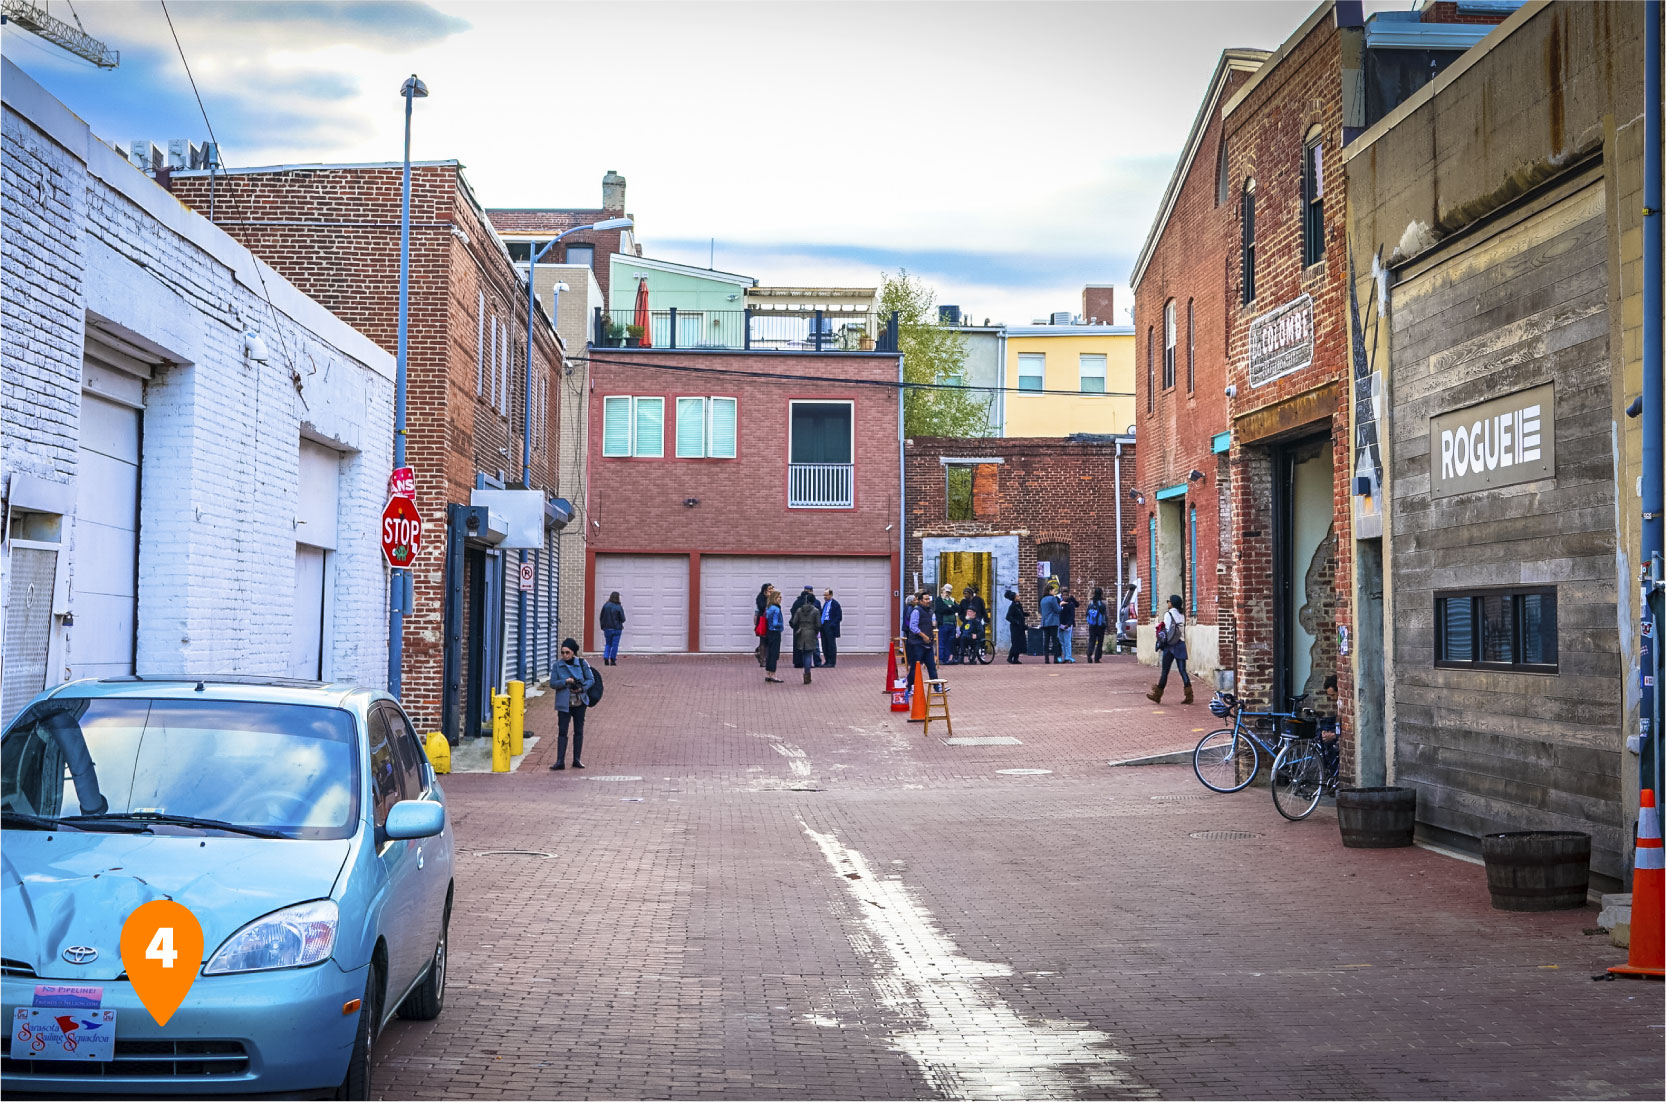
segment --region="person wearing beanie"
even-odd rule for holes
[[[1151,701],[1160,703],[1171,667],[1174,662],[1184,686],[1183,706],[1194,701],[1192,683],[1186,667],[1187,653],[1185,640],[1186,620],[1182,610],[1183,600],[1180,595],[1172,594],[1168,600],[1168,609],[1155,625],[1155,644],[1161,656],[1161,676],[1146,697]]]
[[[1027,632],[1027,615],[1015,591],[1010,589],[1004,592],[1004,598],[1010,603],[1004,615],[1010,629],[1010,648],[1007,661],[1011,665],[1021,663],[1020,655],[1026,650]]]
[[[573,730],[573,768],[584,769],[581,759],[586,711],[589,704],[589,692],[595,677],[590,665],[579,656],[579,643],[571,637],[563,640],[560,646],[560,658],[550,679],[558,710],[558,737],[557,760],[549,766],[551,770],[565,770],[570,722]]]

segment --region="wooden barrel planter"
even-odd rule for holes
[[[1530,831],[1485,835],[1481,843],[1492,907],[1510,911],[1542,911],[1579,908],[1586,905],[1590,862],[1590,834],[1566,831]]]
[[[1390,848],[1410,846],[1413,842],[1416,794],[1414,788],[1394,787],[1338,788],[1336,802],[1337,821],[1344,846],[1354,848]]]

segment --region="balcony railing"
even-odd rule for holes
[[[789,468],[789,507],[794,508],[850,508],[852,504],[852,480],[853,466],[849,464],[808,464],[790,463]]]
[[[610,314],[598,308],[594,314],[592,344],[598,347],[645,347],[675,350],[754,350],[822,352],[866,352],[895,353],[898,349],[898,314],[824,312],[820,310],[651,310],[646,330],[630,310]]]

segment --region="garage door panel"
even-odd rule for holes
[[[83,394],[80,421],[80,439],[84,451],[98,454],[135,465],[139,462],[139,423],[136,409],[89,394]]]
[[[76,516],[79,521],[90,521],[132,528],[135,521],[137,508],[136,501],[138,467],[134,465],[112,459],[88,448],[80,455],[76,499]]]
[[[79,519],[76,523],[76,591],[133,596],[134,577],[137,555],[137,534],[131,530]]]
[[[134,600],[131,595],[97,593],[78,591],[74,602],[75,620],[71,635],[74,662],[73,677],[104,677],[114,675],[127,675],[133,673]]]
[[[767,580],[783,592],[784,603],[790,606],[803,585],[811,584],[820,599],[826,588],[833,588],[843,610],[841,648],[846,651],[882,651],[891,637],[892,584],[890,558],[791,556],[711,556],[702,558],[701,591],[701,647],[703,651],[750,651],[755,647],[754,620],[755,601],[760,585]]]
[[[688,651],[689,578],[687,556],[636,555],[598,555],[595,566],[595,611],[592,615],[593,642],[599,652],[604,642],[600,626],[600,610],[612,591],[619,591],[627,622],[620,646],[623,653],[672,653]]]

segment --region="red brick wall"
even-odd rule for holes
[[[1092,319],[1105,323],[1117,323],[1113,316],[1117,308],[1115,300],[1115,288],[1108,286],[1086,286],[1083,291],[1082,300],[1082,316],[1086,322]]]
[[[667,352],[650,349],[602,348],[591,351],[589,495],[588,561],[598,553],[798,554],[887,556],[896,554],[899,511],[898,400],[894,384],[899,374],[897,356],[775,354],[767,352]],[[854,402],[854,508],[839,510],[788,509],[789,400],[850,400]],[[605,458],[602,454],[603,398],[614,395],[665,397],[664,458]],[[676,398],[682,396],[737,398],[737,456],[733,459],[683,459],[675,458]],[[588,592],[585,613],[594,613],[601,603]],[[857,379],[875,386],[830,382],[829,378]],[[723,374],[792,376],[789,380]]]
[[[510,237],[555,236],[572,228],[627,214],[622,212],[582,209],[562,210],[488,209],[486,213],[499,234]],[[609,258],[621,251],[621,241],[630,229],[614,229],[602,231],[586,231],[571,234],[545,258],[546,262],[566,262],[565,249],[572,245],[587,244],[594,246],[592,269],[603,291],[609,290]]]
[[[1086,606],[1095,585],[1105,588],[1108,600],[1116,604],[1117,562],[1115,487],[1116,445],[1110,442],[1047,438],[956,438],[918,437],[905,442],[907,519],[906,579],[922,568],[922,537],[1010,535],[1021,531],[1019,538],[1020,596],[1031,615],[1036,614],[1035,570],[1038,543],[1063,542],[1070,544],[1070,588]],[[1001,458],[1004,462],[976,472],[974,520],[951,520],[947,517],[946,474],[942,458]],[[1134,462],[1126,445],[1122,461],[1123,472],[1126,579],[1139,509],[1130,498]]]
[[[520,481],[524,373],[510,374],[511,419],[476,394],[477,293],[485,291],[487,310],[526,345],[526,288],[472,202],[455,164],[413,167],[407,374],[407,460],[417,474],[417,500],[427,536],[413,570],[417,610],[405,620],[402,702],[421,730],[439,729],[443,658],[445,504],[468,501],[477,470]],[[401,174],[398,167],[345,167],[220,175],[215,188],[215,218],[222,228],[306,293],[387,350],[396,350]],[[534,377],[546,383],[541,445],[532,458],[532,485],[555,491],[558,426],[554,404],[558,355],[554,333],[540,320],[535,329]],[[171,188],[181,201],[207,214],[208,179],[175,176]]]
[[[1229,150],[1232,234],[1227,271],[1228,380],[1238,392],[1226,407],[1235,432],[1229,462],[1232,504],[1233,609],[1236,641],[1231,657],[1240,693],[1256,702],[1268,702],[1274,683],[1274,581],[1271,443],[1247,443],[1243,437],[1281,403],[1318,388],[1334,388],[1336,405],[1305,431],[1332,435],[1334,561],[1327,569],[1337,596],[1316,637],[1331,648],[1336,667],[1317,668],[1317,675],[1338,674],[1341,689],[1338,710],[1348,740],[1353,734],[1351,658],[1336,654],[1338,625],[1353,625],[1350,602],[1352,540],[1350,530],[1350,383],[1344,171],[1341,156],[1342,114],[1340,37],[1332,19],[1324,17],[1236,107],[1222,124]],[[1248,342],[1250,322],[1306,293],[1313,298],[1314,355],[1310,366],[1253,388],[1248,377]],[[1322,132],[1325,257],[1309,268],[1302,267],[1302,151],[1306,134],[1318,124]],[[1243,183],[1256,180],[1256,300],[1241,305],[1238,225]],[[1354,774],[1354,751],[1345,747],[1345,777]]]
[[[1220,627],[1222,667],[1231,667],[1231,598],[1220,579],[1230,555],[1221,550],[1220,506],[1228,476],[1225,457],[1213,454],[1213,438],[1228,428],[1225,390],[1230,302],[1235,277],[1228,267],[1237,258],[1238,228],[1234,194],[1218,205],[1217,175],[1222,129],[1220,106],[1245,84],[1251,74],[1230,69],[1172,210],[1134,293],[1137,342],[1137,462],[1134,486],[1146,495],[1135,540],[1142,580],[1146,583],[1151,565],[1149,520],[1156,516],[1155,490],[1187,483],[1186,508],[1197,512],[1197,562],[1193,578],[1197,596],[1197,621]],[[1164,306],[1173,300],[1176,305],[1177,345],[1175,387],[1163,389]],[[1154,407],[1147,407],[1147,329],[1153,332]],[[1188,388],[1188,304],[1193,306],[1193,389]],[[1151,611],[1154,583],[1142,592],[1141,615],[1145,620]],[[1188,482],[1189,473],[1197,468],[1206,476],[1202,482]]]

